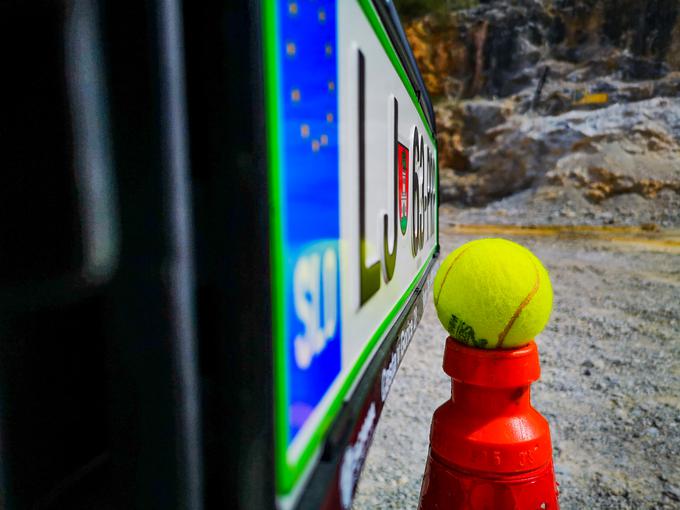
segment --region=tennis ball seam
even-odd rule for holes
[[[538,268],[533,260],[530,259],[532,265],[535,271],[536,277],[534,285],[522,302],[520,304],[511,317],[503,330],[498,337],[498,341],[495,348],[502,348],[503,343],[510,330],[515,323],[521,313],[529,304],[540,288],[540,274]]]
[[[442,280],[442,282],[439,288],[439,291],[435,297],[434,303],[436,307],[437,306],[443,289],[446,281],[450,272],[452,268],[455,264],[470,247],[471,246],[467,246],[455,257],[449,266]]]

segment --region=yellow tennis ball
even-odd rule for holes
[[[466,243],[447,256],[442,263],[436,275],[433,288],[435,305],[439,319],[451,336],[462,343],[482,348],[512,348],[527,344],[546,326],[552,309],[553,292],[548,273],[542,264],[529,250],[518,244],[504,239],[481,239]]]

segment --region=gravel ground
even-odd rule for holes
[[[554,310],[548,326],[538,339],[543,377],[533,387],[533,404],[551,423],[556,474],[560,487],[561,509],[680,509],[680,245],[678,232],[656,231],[656,243],[626,242],[601,238],[570,236],[499,235],[524,244],[542,260],[550,272],[555,294]],[[450,381],[441,369],[445,333],[430,301],[388,397],[358,488],[353,509],[416,509],[428,446],[428,437],[432,412],[449,397]],[[462,235],[448,225],[461,221],[445,210],[440,218],[442,254],[448,253],[462,243],[485,235]],[[490,218],[479,216],[480,224]]]
[[[457,207],[447,204],[442,207],[442,215],[463,224],[516,224],[527,225],[535,223],[538,217],[542,223],[556,225],[607,225],[634,226],[642,224],[655,225],[661,228],[680,228],[680,194],[670,190],[662,190],[655,199],[648,199],[636,194],[628,193],[612,197],[601,204],[595,204],[585,199],[581,190],[570,187],[541,186],[538,191],[526,190],[492,203],[485,207]]]

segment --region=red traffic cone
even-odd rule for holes
[[[449,337],[446,342],[443,369],[452,379],[452,398],[434,412],[430,438],[431,444],[420,495],[420,510],[558,510],[557,489],[554,474],[550,433],[547,421],[530,404],[530,384],[539,379],[540,371],[537,348],[534,342],[519,348],[508,350],[486,350],[468,347]]]

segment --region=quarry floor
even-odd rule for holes
[[[440,219],[440,240],[443,256],[468,240],[484,237],[504,237],[528,246],[549,269],[555,296],[553,313],[546,329],[537,339],[542,365],[542,379],[532,386],[532,403],[550,422],[562,510],[599,509],[680,509],[680,231],[654,228],[570,227],[536,229],[496,225],[480,227],[461,225],[455,212],[443,210]],[[430,298],[425,313],[391,389],[358,486],[353,509],[416,509],[428,449],[430,422],[433,411],[450,396],[450,381],[440,368],[446,333],[438,321]]]

